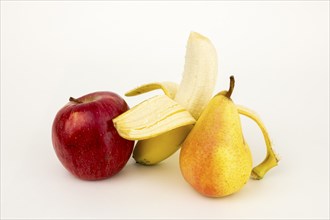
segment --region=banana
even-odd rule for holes
[[[179,86],[175,83],[166,82],[146,84],[129,91],[124,95],[131,96],[137,95],[157,89],[162,89],[165,94],[183,107],[197,120],[212,96],[216,81],[218,69],[217,62],[217,56],[215,48],[209,39],[195,32],[191,32],[187,44],[183,77]],[[136,145],[133,152],[133,158],[139,163],[146,165],[151,165],[156,164],[164,160],[173,154],[179,149],[181,144],[192,128],[192,123],[185,124],[178,120],[177,123],[177,128],[161,134],[159,129],[157,135],[151,131],[149,135],[129,137],[133,133],[122,137],[139,140]],[[124,130],[119,123],[117,125],[117,130]],[[127,114],[133,118],[133,114],[129,111]],[[163,108],[160,104],[157,108]],[[149,105],[148,108],[154,108]]]

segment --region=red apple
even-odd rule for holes
[[[119,172],[126,164],[131,155],[133,149],[134,141],[127,140],[120,137],[113,124],[112,119],[129,109],[127,103],[117,94],[110,92],[96,92],[81,97],[77,99],[71,98],[69,103],[59,110],[54,120],[52,128],[52,142],[57,156],[65,168],[80,179],[91,180],[95,180],[104,179],[112,176]]]

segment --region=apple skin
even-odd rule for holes
[[[98,180],[107,178],[112,176],[119,172],[126,164],[132,153],[134,142],[123,138],[119,135],[113,124],[112,119],[129,109],[129,107],[123,98],[112,92],[94,92],[81,97],[77,99],[70,98],[70,102],[66,104],[63,108],[59,110],[55,117],[52,127],[52,141],[55,152],[60,161],[67,170],[80,179],[89,180]]]

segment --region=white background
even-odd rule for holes
[[[1,1],[1,218],[88,218],[187,218],[191,219],[224,218],[329,218],[329,1],[275,1],[172,2],[77,2],[53,1],[19,2]],[[78,97],[91,92],[103,90],[113,91],[124,97],[124,92],[144,83],[158,81],[171,81],[180,82],[183,69],[186,42],[190,31],[196,31],[208,37],[215,45],[219,58],[219,75],[215,92],[228,88],[229,75],[235,74],[236,84],[233,96],[234,102],[250,107],[259,113],[268,128],[276,150],[281,157],[279,166],[270,171],[262,181],[251,181],[238,193],[222,199],[206,198],[194,191],[182,178],[178,164],[178,153],[158,166],[146,167],[136,165],[132,159],[119,174],[107,180],[92,182],[79,180],[68,173],[57,159],[51,144],[51,125],[56,112],[67,103],[69,96]],[[255,163],[261,162],[265,153],[265,147],[261,133],[255,124],[248,119],[242,118],[244,133],[253,153]],[[155,92],[137,97],[125,98],[130,107],[159,92]]]

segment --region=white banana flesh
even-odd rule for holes
[[[198,119],[202,111],[206,106],[212,97],[216,82],[218,69],[217,60],[217,55],[216,50],[212,44],[209,39],[195,32],[191,32],[187,45],[183,77],[177,92],[175,96],[174,100],[184,107],[192,114],[195,119]]]

